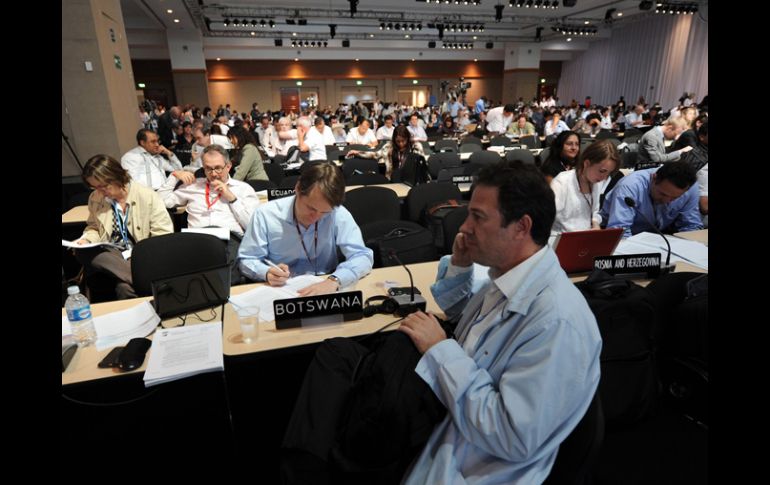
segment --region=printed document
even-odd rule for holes
[[[144,376],[145,387],[163,383],[203,373],[224,370],[222,343],[222,321],[190,325],[158,330],[154,336],[150,350],[150,356]]]

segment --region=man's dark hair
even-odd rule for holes
[[[515,105],[511,104],[506,104],[504,107],[504,112],[514,113],[516,110],[516,109]]]
[[[688,190],[696,181],[696,171],[692,165],[684,161],[666,162],[656,171],[655,183],[657,184],[665,180],[667,180],[680,189]]]
[[[156,134],[153,130],[143,128],[139,130],[138,131],[136,135],[137,144],[141,142],[142,141],[146,141],[147,139],[147,134],[150,133]]]
[[[708,137],[708,120],[705,120],[698,129],[697,134],[700,136]]]
[[[498,207],[503,217],[503,227],[521,219],[525,215],[529,215],[533,221],[531,235],[534,242],[541,246],[547,245],[556,211],[554,194],[541,172],[533,165],[526,164],[518,161],[503,161],[486,166],[479,171],[476,184],[498,188]]]
[[[299,187],[299,193],[305,196],[309,195],[314,186],[317,184],[325,199],[334,207],[339,206],[344,202],[345,188],[344,176],[341,170],[332,164],[328,163],[317,163],[309,166],[302,170],[300,177],[298,181]]]

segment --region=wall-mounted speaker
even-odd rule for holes
[[[279,47],[283,45],[283,43],[282,39],[274,39],[274,42],[275,46]]]
[[[488,49],[492,49],[494,47],[494,43],[492,42],[487,42],[486,44],[486,48]]]
[[[350,41],[346,39],[342,41],[342,47],[349,48],[350,46]]]
[[[434,41],[429,41],[428,43],[428,47],[431,48],[435,48],[436,46],[436,42]]]
[[[563,2],[562,2],[564,7],[575,7],[576,3],[576,0],[563,0]]]

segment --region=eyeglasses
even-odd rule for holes
[[[214,168],[207,167],[203,167],[205,173],[213,173],[220,174],[224,172],[226,168],[226,166],[223,166]]]

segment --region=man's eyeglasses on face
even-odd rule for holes
[[[213,173],[220,174],[224,172],[226,167],[227,166],[222,166],[214,168],[207,167],[203,167],[205,173]]]

